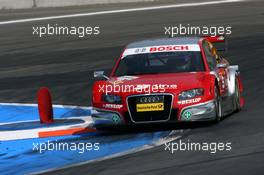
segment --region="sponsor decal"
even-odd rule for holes
[[[150,53],[152,52],[156,52],[171,51],[182,51],[187,50],[185,51],[190,51],[189,46],[187,45],[168,45],[170,46],[165,46],[151,47],[150,49]]]
[[[143,47],[144,48],[137,48],[135,51],[135,53],[139,53],[138,54],[146,52],[147,48]]]
[[[190,111],[186,110],[187,111],[184,111],[182,115],[185,119],[189,120],[191,118],[192,114]]]
[[[120,109],[124,106],[123,105],[115,104],[104,104],[103,107],[106,108],[119,109]]]
[[[135,76],[120,76],[122,77],[118,77],[117,80],[123,81],[127,80],[128,81],[133,80],[139,78]]]
[[[116,124],[120,123],[121,119],[120,118],[117,114],[114,114],[112,117],[112,121]]]
[[[154,111],[163,111],[164,109],[164,104],[162,103],[149,103],[145,104],[137,104],[136,107],[137,112],[141,112]]]
[[[142,54],[149,53],[166,52],[173,52],[177,51],[181,52],[188,51],[200,51],[200,48],[198,44],[187,44],[185,45],[164,45],[156,46],[146,47],[136,48],[126,49],[123,54],[122,56],[122,60],[125,56],[131,55]]]
[[[109,81],[110,83],[115,85],[122,84],[124,82],[121,80],[115,80],[113,81]]]
[[[187,104],[196,103],[201,101],[201,98],[196,98],[187,100],[178,101],[178,104],[183,104],[181,105]]]
[[[109,82],[112,84],[121,84],[125,81],[128,81],[133,80],[139,78],[135,76],[120,76],[122,77],[118,77],[118,78]]]

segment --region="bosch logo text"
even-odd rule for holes
[[[160,51],[158,52],[167,51],[180,51],[184,50],[188,51],[189,50],[189,46],[188,45],[184,46],[184,45],[179,46],[175,45],[177,46],[166,46],[154,47],[150,48],[150,52],[155,52]]]

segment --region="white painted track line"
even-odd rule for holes
[[[48,132],[62,130],[66,130],[78,128],[84,128],[91,127],[91,126],[93,122],[92,118],[89,116],[85,117],[78,117],[64,118],[66,119],[80,119],[84,121],[84,123],[67,125],[62,126],[46,127],[45,129],[45,127],[33,129],[15,130],[5,131],[1,131],[0,134],[0,141],[8,141],[13,140],[26,139],[39,138],[39,133],[42,132]],[[12,124],[21,124],[26,123],[28,122],[13,122]],[[5,124],[1,124],[0,127],[5,125]],[[62,118],[58,120],[62,120],[63,118]],[[6,124],[11,124],[10,122]]]
[[[150,10],[168,9],[171,8],[190,7],[197,6],[212,5],[217,4],[228,3],[244,1],[245,0],[221,0],[217,1],[211,1],[192,3],[188,3],[176,4],[168,5],[154,6],[148,7],[134,8],[117,10],[113,10],[94,12],[84,13],[80,13],[65,15],[53,16],[34,18],[23,19],[4,21],[0,22],[0,25],[12,24],[17,23],[21,23],[37,21],[51,20],[56,19],[71,18],[78,17],[91,16],[109,14],[113,14],[129,12],[145,11]]]
[[[15,140],[22,139],[39,138],[39,133],[41,132],[45,132],[63,130],[78,128],[83,128],[90,127],[92,123],[92,119],[89,115],[84,117],[78,117],[64,118],[66,119],[80,119],[84,121],[84,123],[79,124],[75,124],[63,126],[57,126],[46,128],[27,129],[21,130],[1,131],[0,132],[0,141]],[[0,109],[2,105],[3,106],[7,106],[22,107],[36,107],[36,109],[38,105],[36,104],[13,103],[0,103]],[[91,107],[80,106],[60,105],[53,105],[53,107],[58,108],[81,109],[93,111]],[[33,120],[28,120],[30,121],[25,121],[13,122],[1,123],[0,121],[0,127],[9,124],[21,124],[23,125],[25,123],[35,121]],[[61,118],[57,120],[62,120],[63,118]]]
[[[79,106],[67,105],[63,105],[55,104],[51,106],[58,108],[63,108],[78,109],[83,109],[92,110],[92,107],[88,106]],[[33,107],[37,107],[38,105],[38,104],[22,103],[0,103],[0,106],[18,106],[16,107],[24,106]]]

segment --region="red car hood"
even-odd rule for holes
[[[188,73],[178,73],[160,74],[142,75],[130,76],[114,77],[110,78],[109,82],[112,84],[121,85],[119,86],[130,85],[136,86],[145,85],[164,85],[168,86],[172,85],[174,88],[176,84],[177,89],[170,88],[166,88],[166,92],[178,92],[194,88],[200,88],[205,86],[204,84],[208,74],[204,72],[190,72]]]

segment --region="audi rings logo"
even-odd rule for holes
[[[139,100],[140,103],[156,103],[161,101],[161,97],[157,96],[151,96],[147,97],[141,97]]]

